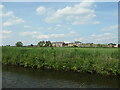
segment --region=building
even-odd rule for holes
[[[79,46],[82,47],[92,47],[94,45],[90,43],[83,43]]]
[[[55,47],[63,47],[64,46],[64,42],[52,42],[52,46]]]
[[[117,44],[113,47],[120,48],[120,44]]]
[[[113,47],[118,47],[118,44],[117,44]]]
[[[68,43],[68,47],[77,47],[77,44],[75,43]]]
[[[115,44],[111,43],[107,45],[110,47],[115,47],[117,45]]]

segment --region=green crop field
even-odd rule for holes
[[[120,70],[118,67],[118,48],[80,48],[76,47],[72,48],[68,48],[62,47],[63,48],[47,47],[2,47],[2,63],[5,64],[20,65],[26,67],[37,68],[42,69],[40,68],[45,68],[59,70],[70,70],[78,72],[87,72],[92,73],[109,74],[116,74],[114,75],[120,74]]]

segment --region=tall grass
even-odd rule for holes
[[[60,70],[71,70],[79,72],[100,73],[103,74],[120,74],[120,70],[118,67],[118,60],[119,62],[118,55],[118,48],[62,48],[44,47],[7,47],[2,47],[2,63],[5,64],[21,65],[25,67],[40,68],[46,68]]]

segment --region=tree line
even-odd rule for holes
[[[75,41],[75,44],[80,44],[84,46],[85,44],[86,46],[89,45],[89,47],[94,47],[92,46],[97,45],[97,47],[106,47],[107,44],[107,46],[114,45],[114,46],[117,45],[113,43],[105,44],[100,44],[88,43],[84,43],[83,45],[83,43],[79,41]],[[34,47],[32,46],[45,47],[52,47],[52,45],[51,41],[40,41],[36,44],[38,45],[32,45],[34,44],[27,45],[32,47]],[[21,41],[17,41],[19,42],[16,42],[15,46],[20,47],[24,46],[23,45],[23,43]],[[63,46],[65,46],[65,43],[63,43]],[[120,44],[118,44],[118,47],[120,47]],[[11,45],[6,45],[9,46]],[[76,47],[75,45],[74,47]]]
[[[42,47],[52,47],[52,45],[51,41],[39,41],[37,45],[37,46]],[[15,45],[15,46],[20,47],[24,46],[22,45],[24,44],[20,41],[18,41]],[[30,46],[34,46],[32,43]]]

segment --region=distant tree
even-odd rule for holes
[[[90,43],[90,47],[93,47],[93,43]]]
[[[68,46],[68,44],[63,42],[63,46]]]
[[[83,42],[77,41],[74,42],[77,44],[81,44]]]
[[[33,47],[35,45],[31,44],[30,46]]]
[[[49,47],[52,47],[52,45],[51,41],[48,41],[49,45]]]
[[[115,45],[117,44],[111,43],[107,44],[110,45]]]
[[[38,42],[37,46],[41,47],[45,46],[45,41],[42,41]]]
[[[101,44],[97,44],[97,47],[101,47]]]
[[[45,46],[48,47],[52,47],[52,45],[51,41],[46,41]]]
[[[114,43],[110,43],[107,45],[112,45]]]
[[[79,47],[77,45],[73,45],[73,47]]]
[[[48,41],[45,42],[45,47],[48,47],[49,45]]]
[[[23,45],[24,44],[20,41],[19,40],[16,44],[17,47],[22,47]]]
[[[5,46],[9,46],[11,45],[7,45]]]

